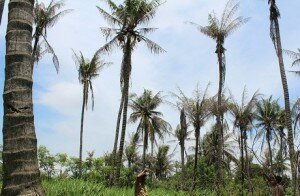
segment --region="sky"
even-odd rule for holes
[[[60,71],[57,75],[49,54],[35,67],[34,74],[33,100],[34,104],[35,126],[39,145],[46,145],[52,153],[64,152],[77,157],[79,149],[79,136],[82,99],[82,87],[79,82],[76,67],[72,57],[72,51],[82,51],[87,58],[91,58],[96,50],[107,42],[100,32],[100,27],[108,26],[96,9],[96,5],[109,10],[102,0],[67,0],[65,8],[75,10],[61,19],[53,28],[48,30],[48,40],[53,47],[60,61]],[[165,96],[171,91],[178,92],[177,87],[181,88],[186,95],[191,95],[197,84],[203,89],[210,83],[209,91],[211,96],[217,93],[218,73],[217,58],[215,53],[215,42],[202,34],[195,27],[184,23],[190,21],[205,26],[207,22],[208,14],[214,10],[217,14],[221,13],[227,1],[219,0],[169,0],[158,9],[154,19],[148,25],[159,29],[148,37],[160,44],[168,52],[158,55],[152,54],[142,43],[133,51],[131,81],[130,92],[140,94],[146,89],[150,89],[155,93],[161,90]],[[267,0],[241,0],[238,15],[250,17],[250,21],[235,32],[225,41],[227,70],[225,87],[229,89],[237,100],[239,100],[245,85],[247,87],[249,98],[257,89],[267,97],[271,95],[282,102],[283,95],[278,65],[273,45],[269,36],[269,12]],[[93,81],[95,96],[95,107],[93,112],[90,106],[85,116],[84,133],[84,143],[83,152],[95,151],[97,156],[112,151],[117,116],[120,98],[120,85],[119,81],[122,53],[120,49],[115,49],[110,55],[101,57],[106,61],[114,63],[109,67],[103,70],[98,78]],[[300,1],[292,0],[284,4],[283,1],[277,0],[281,13],[280,25],[281,29],[282,43],[284,49],[295,50],[300,46],[300,25],[295,25],[299,17]],[[7,22],[7,0],[0,30],[0,85],[3,90],[5,61],[5,37]],[[165,118],[175,129],[179,121],[179,112],[168,105],[164,105],[159,108],[163,113]],[[290,73],[286,73],[292,102],[299,96],[300,89],[299,82],[300,78]],[[126,137],[136,130],[136,124],[129,124]],[[291,60],[285,55],[286,70],[291,70]],[[209,123],[201,131],[201,136],[210,129]],[[3,104],[0,104],[0,115],[3,115]],[[169,144],[170,137],[160,142]],[[3,123],[0,117],[0,127]],[[117,4],[123,1],[116,0]],[[169,101],[173,100],[168,96]]]

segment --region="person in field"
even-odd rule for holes
[[[135,196],[148,196],[148,194],[146,186],[146,178],[148,174],[150,171],[150,169],[146,168],[143,171],[137,175],[135,183]]]

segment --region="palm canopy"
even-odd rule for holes
[[[100,13],[108,23],[112,24],[112,27],[100,27],[101,31],[108,41],[104,46],[99,49],[102,51],[110,52],[114,47],[119,46],[124,47],[125,42],[129,40],[131,45],[131,49],[133,49],[137,42],[143,41],[150,50],[154,53],[158,53],[165,52],[165,50],[157,44],[146,37],[147,34],[154,32],[156,28],[141,27],[141,25],[147,25],[150,20],[154,17],[157,9],[161,4],[160,0],[154,0],[150,1],[146,0],[125,0],[122,5],[117,6],[113,1],[109,0],[104,0],[111,10],[111,14],[98,6],[97,7]]]
[[[278,100],[274,100],[273,101],[272,96],[267,99],[263,99],[259,101],[256,105],[256,111],[257,109],[256,118],[256,125],[259,129],[259,130],[256,137],[258,138],[262,138],[262,145],[261,147],[263,148],[265,142],[265,138],[267,138],[267,133],[269,130],[269,139],[271,140],[276,139],[275,142],[277,141],[277,136],[275,131],[277,128],[277,124],[279,116],[280,107],[278,103]]]
[[[169,123],[164,120],[161,112],[156,110],[159,106],[159,105],[163,103],[163,99],[159,91],[157,94],[153,95],[151,91],[145,89],[143,93],[139,98],[135,94],[131,99],[129,105],[133,111],[130,117],[129,121],[134,123],[139,122],[137,129],[137,134],[145,134],[149,137],[151,142],[157,144],[155,137],[156,134],[160,139],[163,139],[164,135],[170,133],[172,129]],[[145,146],[146,150],[148,146],[148,141],[146,139],[144,148]]]
[[[253,126],[253,122],[255,118],[255,108],[257,101],[258,96],[260,96],[257,91],[252,95],[251,99],[247,101],[247,92],[245,87],[242,95],[242,99],[240,104],[234,99],[232,95],[231,96],[231,101],[229,105],[229,109],[230,113],[234,120],[234,127],[236,127],[243,131],[251,130]]]
[[[87,106],[89,94],[89,90],[91,91],[92,107],[93,109],[94,107],[94,93],[93,89],[92,80],[99,76],[100,71],[102,71],[105,67],[109,65],[111,63],[107,63],[100,59],[99,52],[96,52],[91,60],[88,59],[84,57],[84,55],[80,51],[79,54],[78,54],[73,51],[73,58],[77,67],[78,73],[78,77],[79,81],[85,88],[85,102],[85,106]]]
[[[283,51],[293,60],[292,65],[292,66],[296,65],[300,65],[300,50],[299,47],[297,52],[296,52],[288,50]],[[299,75],[300,77],[300,71],[291,71]]]
[[[34,57],[36,62],[37,62],[42,58],[45,53],[51,53],[53,56],[53,62],[58,73],[59,66],[59,62],[54,50],[47,40],[47,30],[55,25],[61,17],[70,12],[72,10],[65,10],[61,11],[60,9],[64,6],[65,6],[64,0],[60,1],[51,0],[48,6],[45,6],[44,2],[39,4],[37,0],[35,5],[34,12],[34,19],[35,31],[33,35],[34,40],[35,38],[33,49],[33,55]],[[39,42],[40,38],[44,38],[42,42]],[[45,46],[45,50],[43,49],[43,45]]]
[[[208,89],[209,85],[207,85],[207,87],[204,92],[201,92],[201,91],[198,85],[196,89],[194,92],[194,96],[191,98],[186,96],[180,88],[178,88],[179,92],[179,94],[171,93],[178,101],[177,102],[177,106],[180,107],[184,108],[185,113],[186,113],[190,123],[191,124],[196,128],[201,128],[205,123],[208,119],[210,115],[209,106],[210,105],[208,97]]]
[[[206,26],[202,26],[192,22],[189,22],[193,25],[197,26],[197,29],[204,34],[213,39],[217,41],[217,43],[223,45],[226,37],[227,37],[249,20],[249,18],[245,18],[241,16],[234,18],[235,15],[239,8],[239,3],[233,4],[234,3],[230,0],[226,5],[221,17],[222,18],[218,18],[214,12],[208,15],[208,25]]]

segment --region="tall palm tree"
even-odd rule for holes
[[[193,125],[195,134],[195,144],[194,175],[193,179],[194,177],[193,190],[195,187],[195,183],[197,175],[198,156],[199,152],[200,135],[200,131],[207,121],[210,115],[209,107],[208,90],[209,84],[203,93],[202,93],[198,86],[194,92],[194,94],[193,98],[189,98],[184,94],[182,90],[179,89],[179,95],[173,94],[179,101],[182,105],[185,111],[191,125],[192,124]]]
[[[269,167],[272,172],[273,166],[273,156],[271,145],[271,140],[277,139],[276,136],[276,124],[278,120],[279,115],[280,107],[277,100],[273,100],[272,96],[267,99],[263,99],[259,101],[256,105],[257,110],[256,117],[257,124],[255,125],[259,128],[259,132],[257,134],[257,138],[262,138],[262,143],[261,147],[263,148],[265,141],[267,142],[268,148],[269,163]]]
[[[0,0],[0,24],[1,26],[2,17],[5,3],[5,0]]]
[[[249,20],[248,18],[244,18],[240,16],[234,19],[233,18],[239,7],[239,4],[232,5],[232,1],[228,1],[222,15],[223,16],[219,19],[215,13],[209,14],[208,19],[208,26],[202,26],[195,23],[190,23],[197,26],[197,28],[200,32],[216,41],[216,49],[215,53],[217,54],[219,67],[219,74],[218,97],[218,108],[221,108],[223,85],[224,87],[225,77],[226,66],[225,57],[225,52],[224,43],[226,38],[236,30],[243,24]],[[222,140],[221,138],[223,134],[221,122],[221,116],[220,111],[218,111],[216,121],[217,119],[217,126],[219,130],[218,133],[218,138],[219,142],[218,144],[219,148],[218,153],[219,157],[218,158],[218,176],[220,184],[223,184],[223,178],[222,165],[221,167],[222,161]]]
[[[44,3],[40,3],[39,4],[37,0],[36,3],[34,10],[34,20],[35,30],[33,36],[34,41],[32,55],[34,56],[34,60],[37,62],[40,60],[45,53],[50,53],[54,56],[53,57],[52,59],[57,72],[58,72],[59,68],[59,62],[54,50],[47,40],[47,30],[55,25],[61,17],[70,12],[72,10],[67,10],[59,11],[65,4],[64,5],[64,0],[60,1],[51,0],[48,6],[46,7]],[[41,38],[44,41],[40,42]],[[45,50],[44,51],[43,46],[45,46]]]
[[[290,56],[290,57],[293,61],[292,66],[296,65],[300,65],[300,50],[299,47],[297,52],[296,52],[288,50],[283,51],[289,56]],[[300,71],[291,71],[297,74],[298,75],[300,75]]]
[[[240,157],[241,163],[242,187],[243,189],[244,187],[244,174],[248,175],[247,176],[247,179],[250,180],[250,166],[248,158],[249,156],[248,157],[247,133],[253,129],[253,122],[255,118],[255,108],[259,94],[256,92],[254,93],[249,101],[247,101],[247,92],[245,87],[244,90],[242,94],[242,99],[240,104],[234,99],[232,95],[231,96],[231,103],[229,107],[230,114],[232,115],[234,123],[234,128],[238,128],[240,132],[239,139],[241,158]],[[245,157],[244,155],[245,152]],[[246,162],[245,160],[246,157]]]
[[[31,45],[32,39],[33,10],[34,4],[34,0],[14,0],[9,3],[8,23],[6,37],[6,57],[5,80],[3,96],[4,105],[3,130],[3,182],[1,194],[4,195],[45,195],[41,182],[40,173],[38,166],[37,155],[37,143],[34,122],[32,95],[32,67],[33,61],[31,53],[32,49]]]
[[[129,121],[134,123],[139,121],[137,129],[137,134],[142,134],[144,138],[143,139],[143,168],[145,168],[146,160],[146,153],[148,146],[149,139],[152,144],[157,143],[154,135],[158,135],[160,139],[163,139],[164,135],[171,132],[171,127],[169,123],[162,119],[163,115],[160,111],[157,111],[158,106],[164,102],[160,94],[160,92],[155,95],[154,96],[150,90],[144,90],[143,94],[139,97],[133,96],[129,105],[133,111],[130,117]]]
[[[276,4],[276,0],[268,0],[268,4],[270,5],[270,35],[273,42],[278,59],[281,78],[284,96],[286,122],[286,124],[288,132],[288,137],[287,141],[289,146],[289,152],[291,167],[292,178],[293,190],[294,194],[297,194],[297,176],[296,165],[295,163],[296,159],[294,145],[293,126],[292,128],[291,110],[289,96],[289,91],[286,76],[283,58],[280,32],[279,21],[280,13],[278,8]]]
[[[120,175],[121,165],[126,131],[127,115],[129,88],[129,84],[131,73],[132,64],[131,59],[132,53],[138,42],[142,41],[154,53],[166,52],[160,46],[146,37],[146,35],[156,30],[156,28],[152,28],[142,27],[142,25],[147,25],[149,21],[153,18],[159,6],[161,5],[160,0],[124,0],[123,4],[118,6],[111,0],[105,0],[109,7],[112,13],[107,13],[104,9],[97,7],[100,13],[113,27],[101,27],[102,32],[107,39],[111,39],[99,50],[109,52],[115,47],[120,47],[123,51],[123,59],[121,67],[120,81],[122,92],[122,96],[119,110],[119,114],[123,112],[122,119],[122,127],[118,157],[116,163],[117,167],[116,178],[118,180]],[[117,125],[115,137],[115,143],[119,138],[119,126],[121,119],[121,115],[118,115]],[[115,144],[113,151],[113,156],[116,157],[116,152],[117,148]]]
[[[93,89],[92,80],[99,76],[100,70],[101,72],[103,68],[109,64],[107,63],[106,63],[100,59],[99,51],[97,51],[91,60],[87,59],[83,55],[81,51],[79,55],[74,52],[74,60],[77,66],[79,83],[80,82],[83,86],[83,99],[81,115],[80,137],[79,159],[79,175],[81,178],[82,172],[82,155],[83,135],[84,115],[85,109],[87,109],[88,102],[89,96],[91,93],[92,109],[94,108],[94,94]]]

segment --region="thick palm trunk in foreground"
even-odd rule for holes
[[[123,62],[125,67],[124,68],[124,73],[123,71],[124,77],[124,88],[122,93],[124,94],[124,104],[122,122],[122,128],[121,133],[119,150],[118,155],[116,174],[116,180],[119,181],[122,164],[123,151],[124,147],[126,130],[127,120],[128,97],[129,93],[129,84],[131,68],[131,54],[132,50],[131,45],[131,41],[128,37],[126,43],[124,50],[124,58]]]
[[[32,34],[33,10],[34,0],[11,0],[9,6],[9,14],[6,39],[6,58],[5,81],[4,91],[3,95],[4,103],[3,134],[3,171],[4,173],[2,191],[1,195],[45,195],[40,178],[40,173],[38,168],[37,153],[37,141],[35,132],[34,121],[32,95],[32,67],[33,61],[31,53],[32,51]]]

